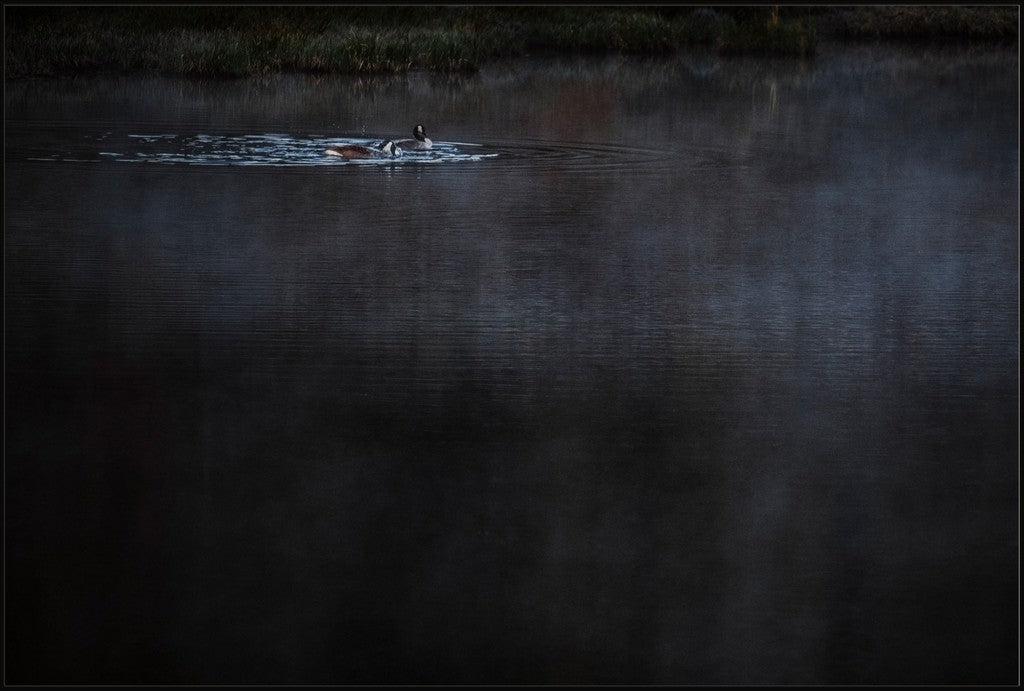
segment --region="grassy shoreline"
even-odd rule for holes
[[[518,56],[539,49],[657,54],[703,45],[724,55],[752,53],[812,58],[819,40],[867,39],[1016,42],[1019,16],[1016,6],[886,6],[882,7],[720,6],[712,8],[677,7],[327,6],[101,6],[43,7],[5,7],[5,78],[52,76],[97,71],[148,71],[201,76],[244,76],[282,71],[337,73],[397,73],[416,68],[437,71],[473,71],[494,58]]]

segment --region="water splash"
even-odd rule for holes
[[[350,145],[377,146],[383,139],[326,137],[321,135],[298,136],[282,133],[232,135],[224,134],[174,134],[165,132],[85,135],[92,143],[75,142],[59,153],[42,149],[31,152],[31,160],[68,162],[111,161],[115,162],[190,166],[307,167],[347,165],[394,166],[476,162],[499,157],[506,168],[555,169],[569,168],[580,173],[617,169],[639,174],[663,174],[665,170],[681,164],[696,165],[708,160],[708,152],[691,149],[688,153],[603,142],[555,141],[525,138],[488,140],[484,142],[435,141],[432,149],[424,151],[404,151],[400,158],[345,159],[325,154],[328,146]]]
[[[481,151],[467,152],[463,148],[480,145],[435,142],[433,149],[426,151],[411,151],[396,159],[370,159],[346,160],[324,154],[326,147],[351,144],[375,146],[380,140],[310,137],[305,138],[275,133],[233,136],[202,134],[181,137],[173,134],[129,134],[130,146],[123,151],[102,151],[98,154],[105,159],[133,163],[145,162],[165,164],[217,166],[281,166],[362,165],[471,162],[496,157],[498,153]]]

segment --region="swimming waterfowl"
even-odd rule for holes
[[[421,124],[417,124],[413,130],[414,139],[407,139],[399,140],[396,144],[400,147],[406,150],[427,150],[432,148],[432,141],[426,137],[424,128]]]
[[[328,147],[325,151],[326,154],[333,155],[345,158],[394,158],[402,155],[401,147],[397,147],[393,141],[388,140],[375,147],[359,145],[348,145]]]

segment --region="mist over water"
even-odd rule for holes
[[[498,63],[473,76],[317,77],[290,75],[223,82],[128,76],[7,82],[5,91],[6,663],[9,683],[528,683],[754,684],[829,683],[1013,683],[1018,669],[1019,158],[1018,57],[1014,50],[866,46],[824,50],[812,63],[685,54],[669,59],[541,57]],[[406,138],[422,122],[436,149],[388,161],[346,162],[322,154],[326,145]]]

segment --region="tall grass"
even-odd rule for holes
[[[491,58],[519,55],[537,49],[664,53],[695,45],[715,46],[724,54],[752,52],[807,57],[814,54],[817,38],[812,26],[826,27],[837,36],[915,36],[1016,37],[1019,13],[1016,7],[830,8],[767,7],[720,6],[713,9],[684,7],[478,6],[194,6],[5,7],[5,77],[48,75],[96,70],[155,70],[182,74],[234,76],[284,70],[351,73],[398,72],[414,68],[442,71],[474,70]]]
[[[813,56],[816,50],[817,40],[814,30],[799,21],[774,21],[770,19],[758,19],[726,26],[718,40],[719,51],[724,54],[754,53],[806,57]]]
[[[49,12],[32,11],[7,24],[5,38],[6,76],[49,75],[95,69],[133,70],[150,69],[183,74],[236,76],[279,70],[353,73],[398,72],[417,67],[435,70],[463,70],[476,68],[483,57],[508,53],[510,46],[498,41],[494,32],[482,35],[442,27],[425,29],[384,22],[386,30],[367,25],[370,7],[348,16],[343,12],[325,12],[325,8],[255,8],[211,8],[134,7],[113,9],[51,8]]]
[[[971,7],[967,6],[871,6],[844,8],[827,17],[823,23],[834,36],[853,39],[982,40],[1011,41],[1017,39],[1019,27],[1019,8],[1012,6]]]

